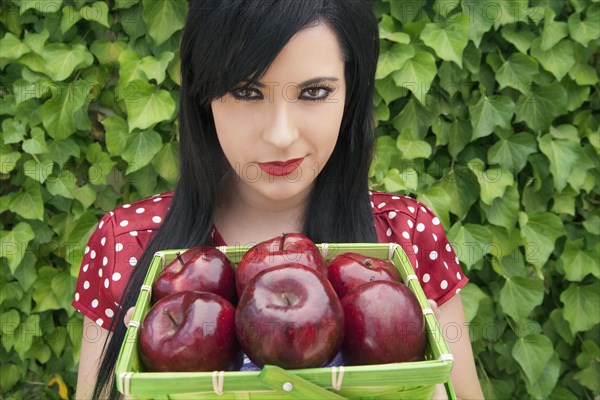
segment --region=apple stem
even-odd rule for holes
[[[183,265],[184,267],[184,262],[181,256],[181,254],[182,253],[178,252],[177,251],[176,256],[179,261],[182,267]]]
[[[166,314],[175,326],[177,329],[179,326],[179,325],[170,312],[171,311],[167,308],[166,308],[164,309],[163,310],[163,314]]]
[[[290,300],[286,294],[282,294],[282,297],[285,301],[287,306],[291,305],[291,301]]]

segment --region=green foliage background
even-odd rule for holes
[[[377,153],[371,171],[372,188],[414,196],[432,207],[440,218],[471,282],[462,292],[468,327],[442,327],[458,334],[471,333],[480,379],[487,398],[525,398],[590,399],[600,394],[600,240],[599,182],[600,120],[599,68],[600,4],[597,0],[544,1],[401,1],[379,0],[374,2],[380,23],[381,49],[376,87]],[[0,30],[1,213],[0,304],[0,396],[6,398],[58,397],[45,383],[58,376],[65,381],[71,397],[74,393],[82,318],[70,306],[83,248],[98,219],[117,205],[171,189],[177,178],[178,43],[186,12],[185,1],[141,0],[3,0]]]

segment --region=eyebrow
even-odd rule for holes
[[[311,79],[310,79],[300,83],[298,86],[303,87],[311,85],[317,83],[325,81],[338,81],[339,79],[335,77],[316,77]],[[261,88],[263,88],[267,86],[263,83],[258,81],[256,82],[246,82],[247,86],[253,84]]]

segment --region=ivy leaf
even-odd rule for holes
[[[51,287],[51,282],[58,273],[58,270],[49,266],[43,266],[38,271],[38,278],[34,284],[33,299],[36,303],[33,311],[40,312],[51,310],[60,309],[61,307],[57,298]]]
[[[469,107],[471,118],[471,124],[473,128],[473,136],[472,140],[486,136],[493,132],[495,126],[506,128],[510,127],[510,122],[515,109],[515,103],[508,97],[500,95],[494,95],[492,96],[481,96],[475,105]]]
[[[383,98],[384,102],[388,105],[397,99],[404,96],[407,92],[405,88],[401,88],[397,86],[392,78],[389,76],[383,79],[375,81],[375,87],[378,94]]]
[[[470,322],[474,319],[477,314],[480,302],[485,299],[489,299],[489,296],[475,284],[469,281],[463,288],[460,293],[461,297],[463,301],[463,305],[465,316],[465,321]]]
[[[600,282],[596,282],[586,285],[570,284],[568,288],[560,294],[560,299],[564,306],[563,317],[568,321],[571,331],[574,335],[578,332],[589,330],[600,322]]]
[[[62,15],[60,25],[60,30],[63,35],[81,19],[81,15],[76,8],[70,5],[67,5],[62,8]]]
[[[50,193],[54,196],[61,196],[68,199],[74,199],[74,192],[76,188],[76,179],[75,175],[71,172],[63,168],[58,177],[49,177],[46,183],[46,187]]]
[[[565,231],[562,221],[557,215],[547,212],[538,212],[527,214],[523,212],[519,212],[519,225],[521,230],[521,234],[525,247],[525,255],[528,262],[540,268],[544,265],[555,248],[554,243],[558,237],[565,235]]]
[[[101,122],[105,129],[106,146],[110,155],[116,156],[121,154],[127,143],[129,136],[131,136],[127,123],[123,118],[117,115],[113,115],[101,121]]]
[[[48,151],[47,156],[53,160],[62,168],[67,161],[72,157],[78,158],[80,154],[80,149],[78,145],[71,139],[66,139],[64,140],[55,140],[51,142],[48,146]]]
[[[154,41],[156,45],[160,45],[170,38],[175,32],[183,28],[185,19],[187,12],[186,2],[181,0],[169,1],[143,0],[143,11],[142,16],[148,28],[148,33]]]
[[[16,168],[17,162],[21,157],[21,153],[17,152],[18,151],[13,151],[11,147],[0,143],[0,173],[5,174],[10,172]]]
[[[152,164],[157,174],[171,184],[175,183],[179,174],[179,147],[175,142],[171,142],[164,145],[162,148],[152,160]]]
[[[574,47],[573,43],[566,39],[563,40],[548,50],[543,50],[541,47],[541,38],[533,39],[530,50],[530,54],[537,59],[544,68],[555,76],[559,82],[569,71],[575,63]]]
[[[562,39],[566,37],[568,34],[567,24],[564,22],[560,22],[554,21],[555,12],[549,7],[545,9],[544,27],[542,31],[540,47],[541,51],[546,51],[550,49],[555,45]]]
[[[107,153],[103,152],[99,143],[91,143],[86,150],[86,158],[91,164],[88,170],[88,177],[89,181],[97,185],[106,184],[106,178],[109,173],[116,164]]]
[[[110,15],[108,6],[105,2],[97,1],[81,8],[79,12],[81,17],[86,20],[99,23],[99,24],[104,26],[110,29],[110,25],[108,17]]]
[[[504,196],[505,190],[514,183],[514,179],[512,175],[508,170],[496,167],[492,167],[484,171],[485,166],[482,161],[476,162],[473,160],[467,165],[476,176],[480,186],[481,201],[486,204],[490,205],[497,198]]]
[[[529,30],[526,26],[521,28],[517,29],[517,25],[518,24],[515,23],[505,26],[501,29],[501,34],[504,39],[515,46],[520,53],[527,53],[531,45],[533,39],[539,36]],[[517,52],[512,54],[518,54]]]
[[[92,54],[88,52],[86,47],[80,44],[71,46],[61,43],[53,43],[46,46],[41,54],[44,62],[45,72],[50,78],[56,82],[63,81],[71,75],[75,69],[89,67],[93,62],[93,58]]]
[[[502,139],[494,143],[488,150],[488,161],[493,164],[498,164],[503,168],[512,171],[516,173],[522,170],[525,165],[530,154],[535,153],[537,149],[535,137],[531,134],[526,132],[522,132],[511,136],[507,139]]]
[[[125,105],[127,109],[129,130],[130,132],[137,128],[141,129],[145,129],[165,120],[169,120],[174,117],[176,105],[174,100],[168,91],[157,89],[155,86],[141,80],[137,80],[132,82],[135,86],[135,96],[131,99],[125,101]]]
[[[486,255],[490,248],[490,232],[488,228],[484,226],[473,224],[467,224],[463,225],[457,221],[448,232],[447,237],[458,257],[469,269]]]
[[[15,194],[10,203],[9,209],[26,219],[35,219],[43,221],[44,219],[44,204],[39,183],[29,178],[26,178],[23,184],[22,190]]]
[[[2,250],[2,257],[6,257],[8,261],[8,265],[12,275],[23,258],[28,244],[35,236],[35,235],[30,225],[24,222],[19,222],[9,231],[0,231],[0,247]]]
[[[31,138],[24,141],[22,145],[23,150],[29,154],[40,154],[47,153],[48,149],[46,144],[45,135],[44,131],[38,127],[33,127],[30,133]]]
[[[439,184],[449,195],[451,199],[449,210],[461,220],[466,216],[472,205],[476,202],[479,197],[479,186],[476,178],[468,168],[463,166],[455,166],[454,169],[445,176]]]
[[[581,13],[575,13],[570,15],[567,22],[569,31],[571,38],[582,45],[587,47],[590,41],[600,38],[600,29],[598,28],[600,25],[600,13],[597,12],[591,15],[591,8],[588,12],[588,16],[585,20],[581,21]]]
[[[578,282],[583,280],[588,274],[591,274],[597,278],[600,278],[600,267],[598,261],[598,253],[591,250],[584,250],[583,245],[583,238],[575,241],[568,241],[565,243],[565,247],[559,259],[562,264],[563,269],[565,273],[565,278],[570,281],[574,281]]]
[[[153,130],[145,130],[133,134],[129,140],[122,154],[122,158],[130,164],[127,169],[128,173],[139,169],[147,165],[152,159],[162,148],[162,139],[160,135]]]
[[[564,319],[563,308],[555,308],[550,314],[550,318],[556,331],[565,342],[572,346],[575,341],[575,336],[571,332],[568,322]]]
[[[535,59],[521,53],[513,53],[501,66],[496,72],[496,79],[500,85],[500,89],[507,87],[511,87],[523,93],[526,93],[531,84],[534,75],[538,73],[538,64]]]
[[[450,125],[448,131],[448,150],[453,159],[457,159],[457,158],[460,153],[469,143],[471,139],[472,135],[472,126],[468,121],[464,121],[457,118]]]
[[[498,2],[495,0],[483,0],[476,5],[482,8],[483,15],[494,23],[494,28],[520,21],[526,21],[528,16],[524,10],[528,10],[528,0],[516,0],[508,2]]]
[[[388,15],[383,15],[380,23],[379,24],[379,37],[382,39],[386,39],[393,42],[406,44],[410,43],[410,36],[404,32],[400,32],[398,28],[394,25],[394,19]]]
[[[501,226],[507,229],[507,231],[511,231],[517,223],[517,219],[519,207],[519,192],[516,185],[512,185],[507,188],[502,197],[495,198],[489,205],[483,202],[479,203],[488,221],[494,225]]]
[[[560,84],[552,84],[544,86],[534,86],[530,94],[524,94],[520,96],[517,102],[515,111],[516,117],[515,122],[524,122],[535,131],[540,132],[547,130],[554,118],[566,113],[567,97],[565,89]]]
[[[14,333],[14,337],[19,339],[15,340],[14,347],[19,356],[22,360],[26,359],[25,355],[30,349],[34,341],[34,338],[42,336],[40,321],[40,314],[30,314],[23,323],[21,323]]]
[[[561,361],[558,354],[555,352],[551,354],[550,361],[543,366],[543,370],[539,378],[534,382],[530,382],[529,380],[525,380],[527,391],[533,398],[542,399],[546,399],[553,391],[557,383],[561,370]]]
[[[442,225],[445,227],[450,227],[449,205],[451,200],[450,196],[443,188],[438,185],[433,185],[418,194],[417,199],[425,204],[434,211],[441,221]]]
[[[536,382],[542,374],[547,364],[551,359],[554,353],[552,341],[545,335],[539,334],[523,338],[519,338],[512,349],[512,355],[518,363],[525,374],[529,382]]]
[[[416,53],[413,57],[405,61],[403,65],[391,74],[397,86],[404,87],[412,92],[415,97],[423,104],[425,104],[425,97],[437,72],[434,56],[427,52],[421,51]]]
[[[2,129],[3,133],[2,142],[4,144],[8,144],[17,143],[22,141],[26,133],[26,123],[9,118],[2,121]]]
[[[582,157],[580,144],[571,140],[561,139],[553,139],[552,135],[547,134],[538,139],[540,150],[547,156],[550,161],[550,168],[556,189],[561,192],[565,187],[569,178],[573,171],[573,167],[579,158]]]
[[[10,363],[0,365],[0,375],[2,378],[0,381],[0,386],[3,392],[9,392],[13,387],[21,378],[21,369],[18,365]]]
[[[592,66],[588,64],[577,63],[569,70],[569,76],[579,85],[595,85],[599,80],[597,71]]]
[[[394,193],[398,192],[407,191],[416,191],[418,184],[418,176],[415,170],[411,168],[406,168],[401,171],[396,168],[392,168],[387,171],[383,181],[385,186],[386,191]]]
[[[17,60],[23,55],[29,53],[31,50],[29,46],[21,42],[15,35],[10,32],[6,32],[4,36],[0,41],[0,48],[2,48],[2,52],[0,55],[0,59],[13,60]]]
[[[415,55],[415,50],[413,46],[406,44],[396,44],[389,49],[382,49],[382,53],[379,55],[375,79],[382,79],[398,69],[404,64],[404,62]]]
[[[434,23],[427,23],[420,35],[420,37],[426,45],[434,50],[438,57],[447,61],[452,61],[462,68],[462,60],[463,52],[468,42],[469,22],[469,18],[465,13],[459,18],[453,18],[453,21],[444,24]]]
[[[394,140],[389,135],[384,135],[376,138],[375,143],[375,149],[374,158],[371,164],[370,171],[370,176],[375,176],[377,181],[381,180],[385,174],[390,168],[392,157],[398,153]]]
[[[435,117],[435,115],[431,108],[427,108],[415,99],[411,97],[397,116],[393,119],[392,124],[397,131],[401,132],[405,129],[409,130],[413,139],[418,140],[424,139],[427,133],[429,127],[432,123]]]
[[[121,53],[127,48],[127,44],[122,41],[95,40],[91,45],[90,50],[100,63],[105,65],[118,63],[119,58]]]
[[[84,93],[81,89],[76,87],[75,82],[70,84],[58,87],[53,90],[53,96],[42,105],[39,112],[43,124],[48,134],[53,138],[58,140],[65,139],[72,135],[76,130],[76,121],[84,112],[87,113],[84,109],[86,102],[87,93]]]
[[[163,52],[158,59],[152,56],[148,56],[143,58],[140,62],[139,67],[144,73],[148,79],[154,79],[158,85],[163,82],[165,78],[166,74],[166,70],[169,64],[174,56],[174,52]]]
[[[75,290],[74,282],[69,271],[61,271],[54,275],[50,281],[50,288],[53,294],[57,301],[58,306],[62,309],[69,309],[72,299],[72,294]]]
[[[542,280],[516,276],[506,280],[500,292],[499,302],[504,312],[517,321],[527,318],[534,308],[542,303],[544,296],[544,285]]]
[[[411,160],[419,158],[427,158],[432,154],[432,149],[430,145],[426,141],[420,140],[416,140],[412,139],[411,135],[409,130],[403,130],[396,140],[396,148],[401,152],[402,159],[407,160]]]

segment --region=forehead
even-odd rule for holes
[[[344,59],[334,31],[327,24],[320,23],[306,28],[295,34],[276,57],[269,68],[260,80],[264,82],[298,82],[318,76],[335,76],[341,80],[344,72]]]

